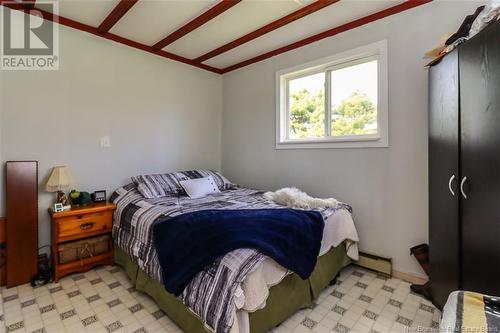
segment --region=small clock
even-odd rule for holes
[[[102,202],[106,201],[106,192],[105,190],[101,190],[99,191],[95,191],[92,195],[92,200],[95,202]]]
[[[53,212],[62,212],[64,211],[64,207],[62,203],[55,203],[53,206]]]

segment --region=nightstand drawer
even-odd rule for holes
[[[105,212],[99,212],[88,214],[76,215],[74,216],[57,219],[58,227],[58,238],[62,238],[69,237],[76,235],[83,235],[88,233],[91,234],[96,232],[101,231],[111,230],[112,226],[112,211],[107,211]]]
[[[112,265],[114,256],[112,238],[112,229],[113,213],[116,209],[116,205],[106,202],[101,203],[95,203],[83,206],[73,207],[69,210],[61,212],[54,212],[49,210],[52,220],[52,242],[51,246],[52,254],[52,262],[54,269],[54,279],[57,283],[60,278],[66,275],[77,272],[84,272],[98,265]],[[61,256],[65,250],[81,243],[86,244],[84,248],[88,250],[87,246],[91,246],[91,240],[101,239],[108,238],[107,247],[103,248],[92,248],[92,255],[86,252],[90,256],[82,255],[82,248],[77,246],[76,249],[78,260],[73,260],[74,254],[64,258],[60,262]]]

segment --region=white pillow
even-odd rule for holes
[[[212,193],[219,193],[220,191],[217,184],[212,176],[208,176],[208,177],[185,180],[180,181],[180,185],[182,186],[189,197],[193,199],[204,197]]]

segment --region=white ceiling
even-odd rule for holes
[[[217,3],[217,0],[205,1],[181,1],[139,0],[115,26],[109,31],[115,34],[129,38],[147,45],[152,45],[191,20],[204,12]]]
[[[243,0],[243,1],[199,28],[175,42],[165,48],[165,50],[191,58],[195,58],[261,27],[294,11],[303,6],[295,1],[267,1]]]
[[[193,59],[297,10],[315,0],[244,0],[163,49],[189,59]],[[222,54],[204,62],[205,64],[221,69],[321,32],[393,6],[404,1],[400,0],[340,0],[340,1]],[[151,46],[198,16],[216,4],[219,0],[140,0],[110,29],[111,33]],[[59,0],[59,15],[97,28],[119,2],[119,0]],[[38,4],[49,0],[38,0]]]
[[[308,37],[340,25],[379,11],[395,5],[404,1],[350,1],[342,0],[338,2],[269,33],[229,51],[206,61],[206,64],[219,68],[224,68],[242,61]]]
[[[64,0],[60,1],[57,1],[59,14],[58,15],[92,26],[97,27],[106,17],[119,2],[119,0],[84,0],[86,1],[78,0]],[[48,0],[37,0],[37,3],[50,2],[54,1]]]

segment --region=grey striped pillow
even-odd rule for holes
[[[146,198],[157,198],[174,195],[181,195],[186,193],[180,184],[180,181],[185,180],[207,177],[208,176],[212,176],[220,190],[225,190],[235,186],[231,182],[218,172],[210,170],[201,169],[199,170],[195,170],[175,172],[163,174],[140,175],[131,178],[136,185],[139,192]]]

